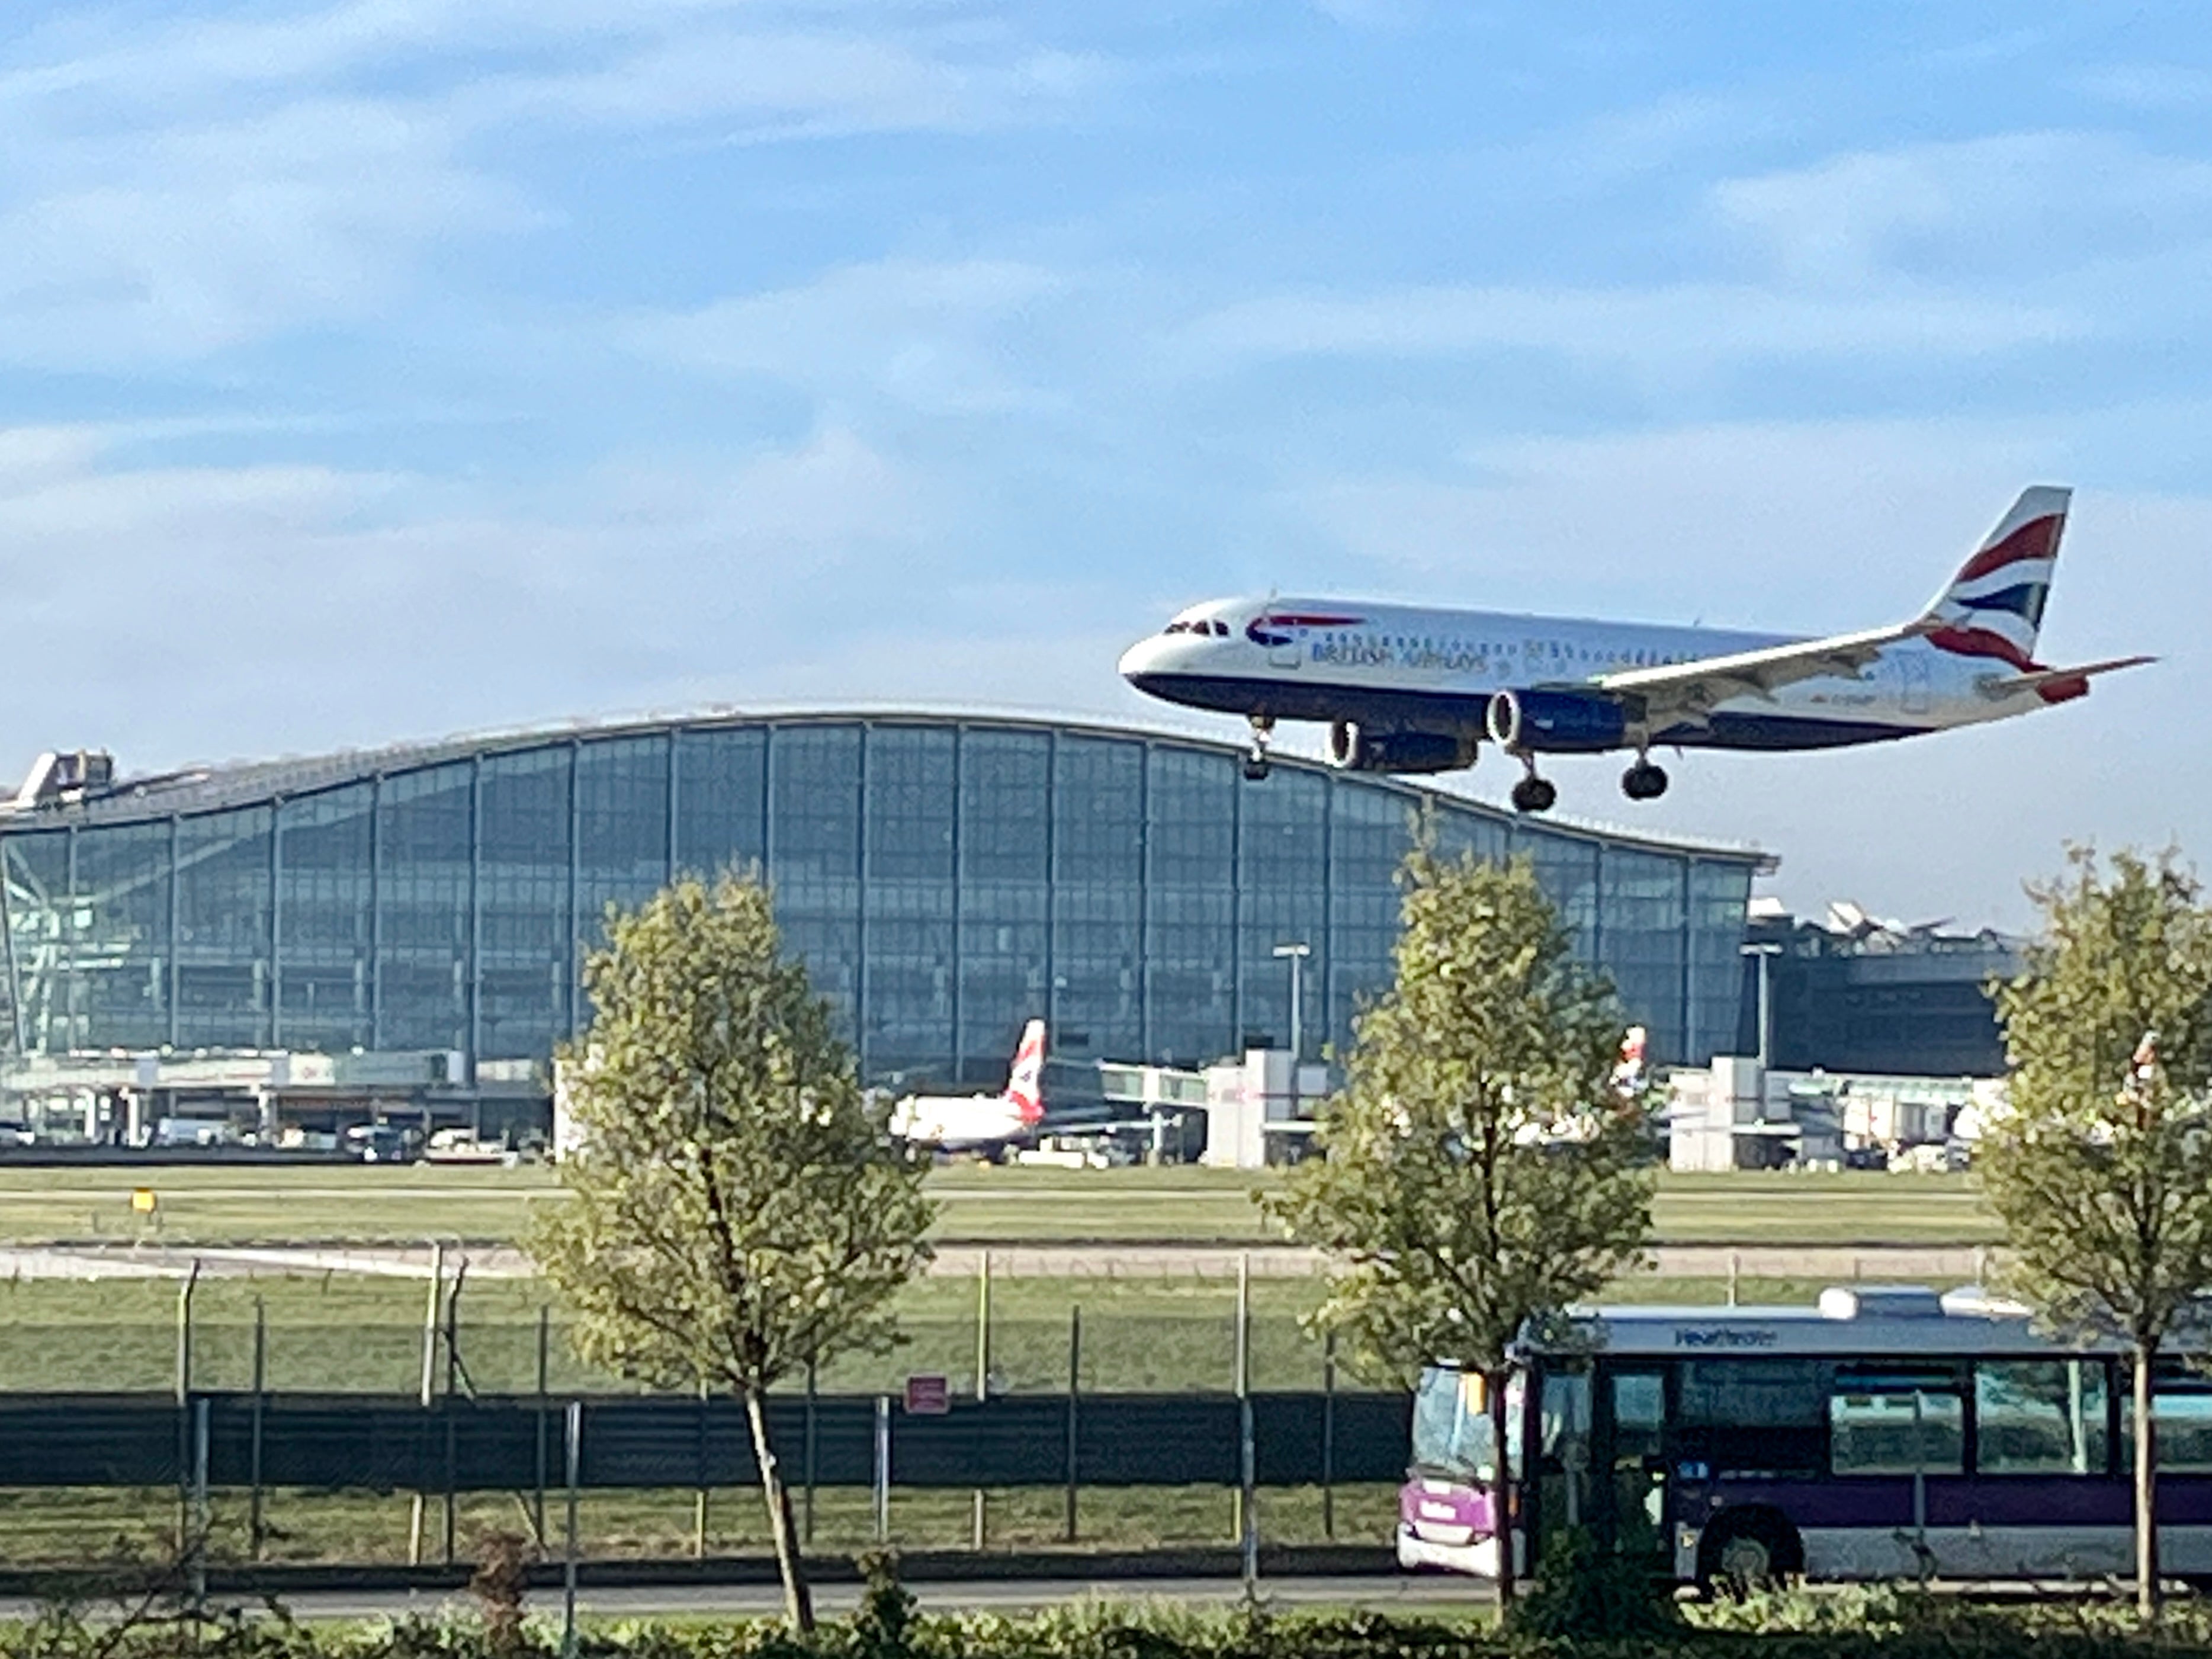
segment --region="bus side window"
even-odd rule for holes
[[[1985,1474],[2104,1474],[2107,1470],[2106,1376],[2101,1359],[1978,1361],[1975,1369],[1977,1471]],[[2160,1401],[2160,1436],[2166,1435],[2165,1401]]]
[[[2163,1364],[2154,1375],[2154,1414],[2157,1428],[2155,1454],[2159,1474],[2212,1473],[2212,1390],[2202,1378],[2169,1375]],[[2119,1400],[2122,1425],[2121,1468],[2133,1467],[2132,1395],[2123,1373]]]
[[[1839,1366],[1829,1402],[1831,1470],[1837,1474],[1957,1474],[1964,1472],[1964,1404],[1956,1373],[1948,1367],[1930,1367],[1923,1374],[1910,1368]]]

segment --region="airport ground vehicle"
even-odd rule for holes
[[[1401,1497],[1399,1562],[1494,1576],[1500,1530],[1508,1530],[1524,1570],[1556,1528],[1587,1525],[1608,1548],[1649,1556],[1656,1572],[1684,1582],[1934,1577],[2063,1579],[2129,1572],[2133,1558],[2128,1376],[2119,1352],[2056,1343],[1978,1291],[1865,1286],[1828,1290],[1814,1308],[1609,1308],[1577,1314],[1556,1339],[1528,1344],[1508,1382],[1511,1526],[1503,1529],[1481,1380],[1448,1364],[1425,1371],[1416,1400],[1411,1470]],[[2161,1563],[2176,1576],[2212,1575],[2212,1378],[2174,1359],[2155,1379]]]
[[[364,1164],[414,1162],[421,1154],[422,1140],[418,1133],[386,1123],[354,1125],[344,1131],[342,1142],[344,1152]]]

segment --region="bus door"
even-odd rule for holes
[[[1547,1362],[1535,1375],[1540,1376],[1537,1487],[1534,1519],[1538,1536],[1530,1541],[1531,1559],[1540,1559],[1542,1549],[1552,1533],[1589,1526],[1595,1521],[1591,1480],[1592,1457],[1592,1387],[1588,1359],[1577,1357]]]
[[[1610,1479],[1605,1495],[1609,1513],[1602,1518],[1613,1548],[1621,1553],[1668,1559],[1668,1461],[1666,1443],[1668,1368],[1662,1364],[1608,1365],[1602,1373],[1603,1420],[1600,1425],[1601,1447]]]

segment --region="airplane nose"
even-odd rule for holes
[[[1158,664],[1160,641],[1159,636],[1148,636],[1135,642],[1127,648],[1119,659],[1117,670],[1123,678],[1134,683],[1141,677],[1155,670]]]

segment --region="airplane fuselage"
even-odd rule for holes
[[[1130,647],[1120,667],[1135,688],[1164,700],[1261,720],[1358,721],[1379,732],[1421,732],[1483,741],[1492,700],[1500,691],[1578,693],[1604,675],[1735,655],[1796,643],[1796,636],[1424,607],[1279,598],[1215,600],[1185,610],[1164,631]],[[2005,690],[2005,664],[1944,652],[1917,638],[1889,644],[1866,666],[1718,699],[1691,718],[1675,714],[1640,732],[1632,719],[1619,741],[1532,742],[1533,748],[1561,751],[1651,744],[1769,750],[1832,747],[1881,741],[2002,717],[2051,699],[2031,690]]]

